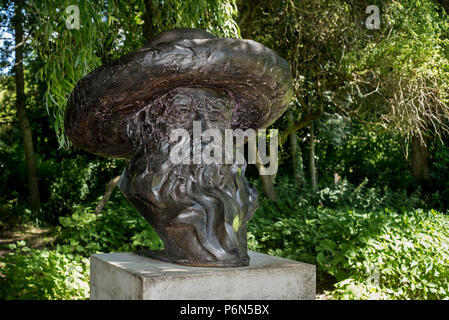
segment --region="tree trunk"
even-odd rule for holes
[[[297,142],[297,138],[296,131],[289,133],[289,138],[290,142],[292,157],[293,167],[293,171],[295,182],[299,190],[300,190],[304,182],[304,176],[302,159],[300,147]],[[293,125],[294,119],[293,111],[289,108],[288,115],[288,120],[289,126]]]
[[[144,22],[143,31],[143,35],[146,41],[147,42],[151,41],[155,34],[155,32],[153,22],[152,1],[153,0],[144,0],[145,8]]]
[[[426,136],[422,139],[418,136],[412,136],[411,169],[411,174],[417,181],[421,183],[425,182],[430,181],[429,153],[429,140]]]
[[[29,199],[32,211],[34,212],[40,209],[40,197],[37,171],[34,152],[33,142],[30,124],[26,111],[25,103],[24,82],[23,59],[23,49],[24,45],[23,34],[23,19],[21,10],[22,10],[23,5],[22,1],[16,1],[15,6],[14,28],[15,30],[15,67],[16,101],[16,106],[23,142],[26,163],[28,175],[28,180],[30,196]]]
[[[260,158],[258,151],[256,153],[256,160],[257,158],[256,164],[262,184],[262,187],[265,195],[270,199],[274,201],[277,201],[277,196],[274,187],[274,181],[276,177],[276,174],[272,175],[263,175],[259,173],[261,173],[264,166]],[[272,152],[271,149],[270,152]]]
[[[274,183],[275,175],[260,175],[260,176],[262,183],[262,187],[265,194],[268,198],[274,201],[277,201],[277,196],[274,187]]]
[[[311,186],[313,191],[317,191],[317,174],[315,160],[315,140],[314,125],[314,121],[312,121],[310,127],[310,145],[309,150],[310,154],[309,158],[309,165],[311,180]]]
[[[117,185],[119,181],[120,177],[120,175],[119,175],[110,180],[107,185],[106,188],[105,192],[103,196],[99,202],[95,210],[95,214],[99,214],[102,210],[108,201],[114,189]]]

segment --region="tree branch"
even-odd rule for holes
[[[279,143],[281,145],[283,145],[287,139],[290,134],[297,131],[302,128],[308,125],[311,121],[319,119],[323,112],[322,108],[319,109],[319,110],[315,112],[311,112],[307,113],[306,118],[295,122],[291,125],[287,127],[287,129],[280,134]]]
[[[99,214],[102,210],[108,201],[114,189],[117,185],[119,181],[120,177],[121,176],[116,176],[108,182],[105,192],[103,196],[95,209],[95,214]]]

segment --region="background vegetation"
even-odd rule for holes
[[[131,1],[0,0],[0,241],[0,299],[87,299],[89,295],[89,257],[91,253],[129,251],[142,248],[161,249],[162,243],[150,226],[124,198],[115,185],[126,164],[122,161],[97,157],[70,146],[70,141],[65,137],[62,118],[67,99],[76,82],[97,66],[137,49],[159,32],[178,27],[199,27],[221,36],[253,39],[275,50],[289,62],[294,80],[295,95],[287,112],[272,126],[280,131],[280,161],[277,176],[259,176],[257,167],[249,166],[246,177],[259,188],[259,207],[248,225],[249,249],[317,264],[319,297],[338,299],[449,299],[449,145],[448,131],[449,37],[448,2],[431,0],[374,1],[312,0],[308,1],[290,0],[250,1],[216,0],[184,1],[135,0]],[[67,30],[65,8],[74,3],[80,8],[80,29]],[[367,5],[377,5],[380,9],[381,29],[366,29]]]

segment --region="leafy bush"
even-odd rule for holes
[[[124,200],[118,205],[111,201],[107,204],[102,212],[96,215],[91,207],[78,206],[71,217],[60,217],[61,227],[57,227],[57,247],[53,250],[30,250],[23,241],[9,246],[15,251],[0,259],[1,272],[0,277],[0,299],[87,299],[89,295],[89,262],[88,258],[91,253],[126,251],[133,251],[139,248],[162,249],[162,243],[160,239],[150,226],[144,219],[130,204]],[[120,196],[113,199],[116,203],[123,198]]]
[[[55,224],[60,216],[69,216],[73,213],[76,206],[96,201],[104,193],[104,187],[109,180],[121,171],[121,163],[116,160],[110,160],[98,158],[90,158],[81,154],[75,158],[64,159],[60,161],[53,159],[42,161],[39,166],[40,168],[39,173],[43,184],[49,188],[43,190],[44,210],[43,220],[50,223]]]
[[[439,210],[449,210],[449,142],[447,136],[445,144],[435,142],[431,145],[430,156],[430,160],[432,164],[431,173],[431,183],[429,183],[428,189],[429,193],[426,200],[432,208]]]
[[[1,268],[0,277],[0,299],[89,299],[89,260],[80,256],[64,254],[58,250],[32,250],[25,246],[25,241],[20,241],[9,246],[15,251],[0,258],[0,264]]]
[[[334,293],[335,298],[354,299],[376,299],[380,298],[389,299],[449,299],[449,237],[449,218],[433,210],[426,212],[420,210],[400,215],[389,212],[385,217],[390,223],[382,228],[382,233],[376,237],[360,236],[363,246],[346,254],[347,266],[351,270],[349,278],[337,284]]]
[[[102,252],[114,252],[133,251],[139,248],[162,249],[162,242],[158,236],[142,216],[125,200],[120,196],[109,202],[105,207],[102,212],[96,215],[92,207],[78,206],[74,213],[69,217],[60,217],[59,219],[62,226],[58,235],[58,243],[64,246],[66,252],[71,252],[87,256],[93,253]],[[113,203],[120,201],[119,205]]]
[[[271,212],[274,216],[278,216],[280,211],[288,210],[292,207],[319,207],[333,209],[342,209],[366,211],[377,211],[386,208],[390,208],[400,212],[407,211],[417,208],[425,207],[426,203],[420,198],[420,190],[417,190],[408,196],[406,190],[393,191],[386,186],[382,189],[378,187],[370,187],[367,178],[358,185],[353,185],[346,179],[342,179],[338,184],[324,187],[315,192],[306,188],[301,191],[298,190],[292,177],[282,176],[277,178],[276,192],[280,197],[280,201],[276,203],[266,200],[263,196],[261,184],[259,180],[251,180],[251,183],[257,187],[259,191],[260,201],[260,210],[266,212]]]
[[[338,173],[355,185],[361,185],[365,179],[367,187],[387,187],[394,190],[404,190],[409,188],[413,181],[410,175],[409,163],[405,161],[403,151],[404,137],[395,132],[390,132],[380,135],[357,122],[352,122],[347,118],[333,114],[327,114],[317,122],[316,145],[317,167],[320,183],[328,186],[332,184],[334,173]],[[309,160],[309,153],[303,150],[304,160],[306,167]]]
[[[354,186],[345,179],[343,179],[336,185],[318,190],[312,197],[321,207],[334,208],[347,208],[356,209],[364,211],[377,210],[381,210],[384,208],[393,208],[401,211],[405,211],[424,206],[426,204],[419,198],[419,190],[408,196],[405,190],[393,192],[389,188],[385,187],[383,189],[368,186],[368,179],[365,179],[359,186]]]
[[[263,198],[253,219],[248,225],[248,244],[250,249],[301,261],[317,264],[319,278],[330,274],[338,283],[333,294],[335,298],[435,299],[449,298],[449,254],[449,217],[433,210],[426,212],[420,210],[398,213],[387,209],[361,212],[343,207],[332,209],[307,205],[299,195],[295,197],[279,192],[280,198],[276,203]]]
[[[24,154],[23,148],[21,144],[15,143],[16,140],[20,141],[20,130],[19,130],[13,126],[4,125],[0,126],[0,204],[9,200],[22,201],[26,201],[27,189],[27,184],[26,167],[23,160]]]

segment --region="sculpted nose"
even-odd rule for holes
[[[212,127],[212,123],[204,113],[204,111],[200,110],[196,110],[193,116],[193,121],[195,121],[200,122],[201,126],[201,131],[203,131],[208,129]]]

